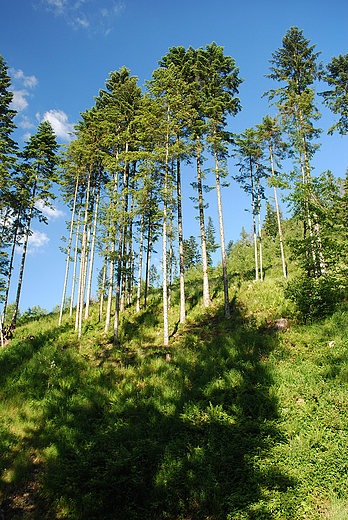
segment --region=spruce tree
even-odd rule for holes
[[[29,202],[26,217],[26,228],[16,297],[14,310],[12,318],[12,325],[16,325],[17,316],[22,285],[23,279],[24,267],[29,236],[31,231],[31,222],[34,217],[38,217],[41,220],[46,221],[41,212],[34,204],[39,200],[48,206],[51,200],[55,198],[52,188],[53,183],[57,181],[55,170],[58,160],[56,154],[58,147],[53,129],[48,121],[45,121],[38,126],[36,134],[30,137],[24,148],[22,156],[24,160],[22,167],[24,173],[26,177],[26,184],[28,192],[28,198]]]
[[[339,57],[333,57],[331,61],[326,66],[326,71],[322,77],[328,84],[330,87],[334,87],[333,90],[325,91],[319,94],[324,98],[324,103],[334,114],[338,114],[340,116],[338,122],[329,128],[328,133],[332,135],[336,129],[340,134],[345,135],[348,130],[348,53],[344,55],[339,54]]]

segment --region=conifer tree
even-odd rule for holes
[[[26,177],[26,181],[29,197],[28,211],[26,217],[26,228],[17,291],[14,310],[12,318],[12,325],[16,324],[18,310],[23,278],[25,260],[29,236],[31,231],[31,222],[34,217],[39,217],[39,219],[45,221],[41,211],[34,204],[39,200],[48,205],[50,204],[50,200],[56,198],[51,190],[53,182],[56,182],[57,178],[55,174],[55,169],[58,161],[56,154],[58,147],[52,127],[48,121],[45,121],[38,126],[36,134],[31,136],[25,147],[22,155],[25,162],[22,167],[24,173]]]
[[[16,127],[13,120],[17,113],[16,111],[11,109],[10,105],[13,98],[13,93],[9,90],[11,83],[10,77],[7,73],[8,67],[2,55],[0,55],[0,214],[3,228],[1,233],[0,246],[0,296],[5,284],[5,278],[10,275],[12,267],[9,269],[7,254],[6,250],[8,245],[13,244],[13,229],[10,223],[9,219],[13,212],[16,197],[13,192],[14,176],[14,167],[16,163],[18,148],[16,142],[12,139],[11,135]]]
[[[262,157],[262,152],[261,145],[258,133],[255,129],[250,128],[245,130],[245,132],[234,138],[234,151],[239,160],[237,164],[240,174],[233,177],[242,187],[245,192],[251,195],[251,200],[253,224],[254,253],[255,257],[255,279],[259,281],[259,268],[257,244],[256,221],[256,217],[259,211],[258,180],[263,172],[260,166],[260,161]]]
[[[332,135],[336,129],[340,134],[345,135],[348,130],[348,53],[344,55],[339,54],[337,58],[333,56],[331,61],[326,66],[326,71],[323,75],[322,79],[326,81],[330,87],[335,87],[331,90],[325,91],[319,94],[324,98],[324,104],[335,114],[340,115],[338,122],[329,128],[328,133]]]
[[[294,192],[297,196],[292,199],[301,209],[303,215],[304,233],[304,242],[308,244],[306,255],[308,265],[307,272],[313,273],[315,277],[326,272],[326,268],[321,243],[317,214],[310,211],[314,201],[311,191],[311,185],[312,181],[310,161],[318,146],[310,142],[319,135],[320,131],[314,128],[313,122],[320,117],[314,102],[313,82],[318,78],[319,68],[316,61],[320,53],[314,53],[315,45],[309,46],[310,40],[306,39],[297,27],[291,27],[282,39],[283,47],[272,53],[270,73],[267,77],[279,82],[285,82],[284,86],[266,93],[270,100],[277,99],[276,103],[283,123],[288,133],[293,150],[297,157],[300,168],[300,178],[295,183]],[[307,230],[310,236],[307,240]]]
[[[283,275],[286,280],[287,276],[283,244],[283,237],[281,223],[280,213],[277,194],[277,181],[276,176],[278,172],[275,167],[280,168],[280,160],[285,157],[286,144],[282,140],[282,132],[275,118],[271,118],[269,115],[263,118],[262,124],[257,126],[263,146],[267,149],[269,156],[271,175],[269,182],[274,187],[274,195],[278,225],[278,232],[280,243],[281,255],[283,271]]]
[[[227,167],[221,168],[220,162],[226,160],[227,156],[227,143],[229,140],[229,135],[225,128],[227,124],[226,115],[236,115],[241,109],[240,99],[235,95],[238,94],[238,89],[243,80],[238,77],[239,71],[235,64],[235,60],[228,56],[224,56],[223,51],[223,47],[218,46],[214,42],[206,47],[204,54],[206,61],[204,68],[200,67],[199,73],[203,91],[203,111],[208,121],[208,142],[212,151],[214,156],[219,222],[224,288],[225,310],[225,315],[230,316],[228,293],[228,284],[224,233],[221,195],[221,179],[227,175]]]

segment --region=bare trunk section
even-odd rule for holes
[[[124,248],[125,233],[126,205],[128,205],[128,183],[129,169],[128,164],[126,158],[123,173],[122,201],[122,211],[120,227],[119,240],[118,263],[117,276],[116,297],[116,301],[114,321],[114,330],[113,341],[115,345],[118,341],[119,327],[120,298],[121,283],[122,273],[122,251],[124,251],[123,246]],[[128,141],[125,146],[125,152],[127,155],[128,149]]]
[[[17,317],[21,290],[23,279],[25,261],[28,242],[30,231],[30,227],[33,209],[34,207],[36,189],[37,181],[37,177],[36,177],[30,206],[26,231],[25,235],[25,239],[23,247],[22,257],[19,278],[15,303],[15,306],[12,318],[11,325],[15,326],[16,324]]]
[[[277,194],[276,186],[274,184],[274,193],[276,208],[277,215],[278,229],[280,244],[281,254],[283,273],[284,278],[286,279],[287,277],[285,260],[283,244],[283,237],[280,217],[280,213],[278,201]],[[271,166],[272,172],[272,178],[274,181],[275,175],[274,169],[273,150],[271,142],[269,143],[270,149]]]
[[[64,282],[62,300],[61,304],[60,311],[58,326],[60,326],[62,321],[62,317],[63,311],[66,292],[68,276],[70,260],[71,242],[72,244],[73,229],[75,213],[76,206],[77,194],[79,182],[79,174],[77,174],[76,182],[75,186],[73,206],[71,220],[69,239],[68,246],[66,264],[66,269]]]
[[[258,256],[257,244],[256,223],[256,215],[255,200],[254,187],[254,183],[251,157],[250,160],[250,168],[251,190],[252,204],[253,226],[253,235],[254,245],[255,267],[255,280],[258,281],[259,279]]]
[[[105,292],[105,286],[107,267],[107,262],[108,252],[109,242],[107,237],[106,251],[104,259],[103,270],[101,286],[100,293],[99,317],[99,322],[103,321],[102,320],[103,310],[103,304]]]
[[[131,205],[130,212],[129,233],[128,250],[129,266],[127,280],[127,304],[128,308],[131,305],[133,288],[134,263],[133,237],[133,222],[134,200],[134,183],[135,183],[134,179],[136,171],[136,163],[134,162],[133,180],[131,187]]]
[[[89,202],[90,180],[91,182],[92,165],[90,165],[87,184],[85,209],[84,220],[83,232],[82,237],[82,243],[80,261],[80,273],[79,282],[78,303],[76,309],[76,316],[75,331],[78,330],[78,337],[81,338],[82,326],[82,311],[84,303],[85,281],[85,273],[86,269],[85,264],[86,260],[87,240],[88,214]]]
[[[114,233],[115,223],[115,218],[114,214],[116,201],[115,202],[115,198],[117,193],[118,183],[118,170],[117,170],[114,177],[114,181],[112,198],[109,209],[112,214],[110,219],[112,228],[111,237],[111,246],[110,259],[109,272],[108,291],[108,295],[106,315],[105,325],[104,332],[106,333],[110,326],[111,316],[112,298],[114,279],[114,267],[115,257],[114,259],[116,237]]]
[[[138,279],[137,290],[136,311],[138,314],[140,311],[140,306],[141,284],[141,276],[142,266],[143,244],[143,238],[144,216],[144,210],[141,217],[141,228],[140,235],[139,256]]]
[[[75,250],[74,259],[74,267],[73,271],[72,288],[70,303],[70,310],[69,314],[70,318],[72,316],[73,304],[76,281],[77,257],[78,255],[79,231],[82,206],[82,201],[81,199],[81,204],[79,209],[79,213],[77,225],[76,236]]]
[[[89,318],[89,310],[91,291],[92,279],[94,259],[95,245],[96,238],[97,222],[99,202],[100,190],[100,183],[98,189],[95,208],[94,217],[92,237],[92,241],[91,250],[89,270],[87,288],[86,302],[85,313],[85,319]]]
[[[151,239],[151,217],[149,216],[148,232],[147,243],[147,248],[146,267],[145,280],[144,301],[144,307],[146,310],[147,302],[147,296],[149,281],[149,269],[150,259]]]
[[[9,291],[13,265],[14,257],[15,253],[15,249],[17,241],[18,227],[18,220],[15,229],[15,231],[11,253],[10,263],[9,267],[9,271],[7,279],[6,290],[4,299],[3,312],[1,319],[0,317],[1,325],[4,323],[7,307]],[[16,217],[19,218],[19,215]]]
[[[259,233],[259,241],[260,261],[260,280],[263,281],[263,264],[262,245],[262,237],[261,216],[261,209],[260,188],[260,183],[258,178],[258,213]]]
[[[203,303],[204,307],[208,307],[211,305],[211,301],[209,291],[208,266],[206,245],[206,241],[204,221],[203,196],[202,185],[201,162],[201,144],[198,136],[196,139],[197,171],[197,178],[199,201],[199,210],[200,226],[201,242],[202,256],[203,278]]]
[[[217,190],[218,211],[219,217],[219,225],[220,237],[222,260],[224,289],[225,316],[230,316],[230,310],[228,290],[228,280],[226,259],[225,244],[224,234],[223,219],[222,210],[221,195],[221,191],[219,169],[219,164],[218,160],[217,151],[214,149],[215,161],[216,184]]]
[[[177,194],[178,216],[178,230],[179,252],[180,279],[180,323],[185,323],[186,319],[185,302],[185,292],[184,269],[184,261],[183,238],[182,215],[182,207],[181,184],[180,159],[179,155],[177,158]]]
[[[169,106],[167,112],[167,126],[166,145],[165,168],[164,191],[164,198],[163,221],[163,342],[166,347],[169,343],[168,320],[168,310],[167,287],[167,201],[168,193],[167,195],[168,185],[168,173],[169,151]]]

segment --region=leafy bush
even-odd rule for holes
[[[321,275],[318,279],[303,275],[298,275],[287,283],[285,290],[285,296],[294,302],[298,310],[306,320],[309,318],[315,318],[328,315],[333,312],[338,302],[343,299],[345,288],[339,278],[333,274]]]

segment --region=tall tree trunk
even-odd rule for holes
[[[29,212],[24,244],[23,247],[22,257],[18,284],[14,310],[12,318],[11,325],[16,326],[16,322],[17,318],[19,305],[21,290],[23,279],[25,261],[30,230],[31,219],[34,206],[36,190],[37,181],[37,177],[36,177],[33,189],[32,197]]]
[[[283,275],[286,280],[287,277],[285,260],[283,244],[283,239],[281,223],[279,206],[278,202],[276,186],[274,184],[274,193],[276,208],[278,227],[279,238],[280,242],[281,256],[282,261]],[[275,175],[274,168],[273,151],[272,144],[271,142],[269,143],[270,151],[271,164],[272,174],[272,178],[274,181]]]
[[[11,252],[11,256],[10,261],[8,274],[6,288],[4,300],[3,311],[3,313],[0,321],[3,325],[5,319],[7,308],[8,298],[12,273],[13,264],[15,252],[15,248],[17,243],[18,225],[18,220],[17,223],[15,227],[15,232],[13,240],[13,244]],[[18,214],[17,219],[20,218]]]
[[[106,251],[104,259],[103,270],[101,286],[100,292],[100,296],[99,317],[99,322],[103,321],[102,320],[103,310],[103,304],[105,293],[105,286],[107,267],[108,248],[109,244],[108,239],[107,237]]]
[[[214,150],[215,160],[216,183],[217,191],[218,210],[219,218],[219,223],[220,237],[222,260],[224,289],[225,316],[230,316],[230,311],[228,289],[228,285],[227,266],[226,262],[225,241],[224,236],[223,217],[222,212],[221,193],[220,180],[219,169],[219,165],[217,153],[217,149]]]
[[[183,238],[182,215],[182,206],[181,183],[180,158],[178,154],[177,159],[177,194],[178,216],[178,229],[179,251],[180,280],[180,323],[185,323],[186,319],[185,302],[185,292],[184,269],[184,261]]]
[[[146,310],[147,302],[147,296],[149,281],[149,269],[150,259],[151,239],[151,217],[149,216],[148,230],[147,245],[146,269],[145,278],[144,302],[144,307]]]
[[[144,216],[144,211],[146,210],[143,210],[141,218],[141,228],[140,235],[139,256],[139,267],[138,276],[137,293],[136,308],[136,312],[139,313],[140,311],[140,306],[141,284],[141,276],[142,266],[143,244],[143,238]]]
[[[129,253],[131,256],[130,275],[128,279],[128,289],[127,304],[128,308],[130,306],[132,302],[133,290],[134,270],[135,254],[133,248]]]
[[[167,109],[167,125],[166,144],[165,167],[164,190],[163,222],[163,342],[165,346],[169,344],[168,319],[168,310],[167,287],[167,214],[168,196],[167,192],[168,188],[168,179],[169,157],[169,106]]]
[[[261,216],[261,206],[260,187],[260,183],[258,178],[258,209],[259,237],[259,241],[260,261],[260,280],[263,281],[263,264],[262,245],[262,237]]]
[[[255,267],[255,278],[257,282],[259,279],[258,258],[257,242],[256,225],[256,213],[255,202],[254,185],[254,181],[252,167],[252,161],[250,157],[250,168],[251,190],[252,204],[253,226],[253,233],[254,245]]]
[[[76,310],[76,316],[75,331],[78,330],[78,337],[81,338],[82,328],[82,314],[84,303],[85,284],[86,262],[87,260],[86,255],[88,244],[87,236],[88,222],[88,215],[90,188],[91,177],[92,169],[92,165],[90,165],[87,184],[85,209],[81,251],[80,262],[79,292],[78,295],[78,304]]]
[[[85,313],[85,319],[89,318],[89,309],[91,292],[92,278],[93,270],[94,256],[96,236],[98,211],[100,191],[100,183],[98,189],[95,208],[94,217],[92,237],[92,241],[91,250],[89,270],[87,288],[86,302]]]
[[[113,341],[115,345],[118,341],[119,325],[120,299],[121,284],[122,276],[124,277],[122,270],[122,252],[124,252],[125,231],[126,225],[126,209],[128,206],[128,187],[129,169],[128,164],[126,159],[123,171],[122,203],[122,209],[119,238],[118,264],[117,275],[116,297],[116,301],[114,321],[114,330]],[[128,141],[125,146],[125,152],[127,155],[128,149]]]
[[[70,310],[69,314],[70,318],[72,316],[73,304],[74,296],[76,281],[77,259],[78,255],[79,231],[82,206],[82,198],[81,200],[81,204],[79,210],[79,214],[77,223],[76,236],[75,248],[74,261],[73,275],[72,284],[72,289],[70,301]]]
[[[134,200],[134,183],[135,183],[134,179],[136,171],[136,163],[134,163],[133,179],[131,187],[131,205],[130,212],[129,233],[128,250],[129,266],[127,280],[127,304],[128,308],[131,304],[133,284],[134,258],[133,243],[133,238],[132,234],[133,230],[133,222]]]
[[[114,281],[114,277],[115,247],[116,237],[114,233],[115,225],[115,218],[114,214],[116,202],[115,198],[116,198],[118,183],[118,170],[117,170],[114,177],[114,183],[113,190],[112,199],[110,203],[110,212],[112,212],[111,225],[112,225],[111,240],[111,246],[110,259],[109,272],[108,295],[106,315],[105,325],[104,332],[106,333],[110,326],[111,317],[112,299]]]
[[[129,167],[128,162],[125,166],[124,186],[123,207],[123,235],[122,260],[122,280],[121,293],[120,312],[125,312],[125,296],[127,273],[127,260],[128,262],[127,253],[128,224],[128,217],[129,219],[128,210],[128,198],[129,176]],[[128,142],[127,144],[127,152],[128,150]]]
[[[206,243],[204,220],[203,197],[202,181],[201,166],[201,145],[199,137],[197,137],[196,140],[197,169],[197,178],[199,201],[199,210],[200,228],[201,242],[202,256],[203,278],[203,303],[204,307],[208,307],[211,305],[211,301],[209,291],[208,266]]]
[[[60,310],[59,321],[58,326],[60,326],[62,321],[62,317],[66,292],[68,276],[70,260],[70,254],[72,238],[76,204],[78,187],[79,181],[79,174],[77,174],[74,196],[73,206],[71,220],[69,239],[68,246],[66,264],[66,269],[64,283],[62,299]]]

